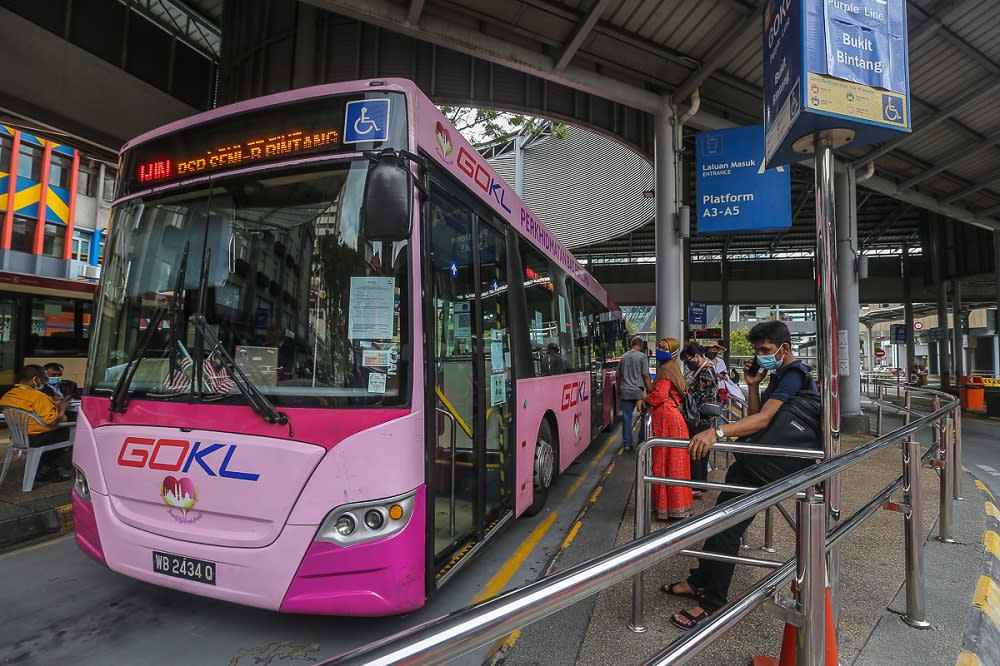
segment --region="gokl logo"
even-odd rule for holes
[[[168,513],[177,523],[188,524],[196,522],[202,518],[201,512],[191,511],[197,503],[198,499],[197,489],[192,480],[186,477],[177,478],[167,475],[161,484],[160,493],[164,503],[169,506]]]
[[[589,400],[589,391],[588,380],[583,380],[563,385],[562,395],[561,411],[565,411],[570,408],[575,406],[581,402],[585,402]]]
[[[495,198],[501,207],[508,213],[512,212],[504,200],[506,190],[498,181],[494,180],[487,168],[477,161],[473,156],[463,145],[459,150],[456,160],[456,166],[464,173],[486,194]]]
[[[117,459],[118,465],[127,467],[144,468],[163,471],[189,473],[193,464],[197,464],[208,476],[251,481],[256,482],[261,474],[237,471],[230,468],[238,445],[215,443],[205,446],[199,441],[192,442],[178,439],[157,439],[137,437],[125,437]]]
[[[454,150],[451,141],[451,136],[444,124],[439,121],[436,123],[435,132],[435,139],[439,156],[448,163],[452,162],[451,154]]]

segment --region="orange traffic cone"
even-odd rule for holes
[[[796,666],[796,657],[797,627],[786,622],[783,633],[781,650],[779,659],[765,656],[756,656],[751,659],[750,666]],[[833,622],[831,595],[830,589],[827,585],[825,592],[826,615],[825,632],[825,666],[838,666],[839,662],[836,640],[836,633]],[[796,594],[794,581],[792,587],[793,599]]]

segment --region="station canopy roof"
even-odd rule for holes
[[[310,4],[568,85],[652,112],[661,97],[670,94],[682,111],[695,89],[701,94],[701,113],[691,121],[691,130],[718,127],[720,122],[744,125],[762,122],[761,15],[770,0],[437,0],[307,0]],[[874,161],[874,175],[858,187],[859,241],[863,250],[877,251],[919,241],[919,212],[922,207],[982,227],[1000,229],[1000,7],[997,0],[908,0],[912,133],[882,145],[852,148],[844,156],[862,174]],[[726,245],[732,252],[810,252],[815,241],[811,169],[797,168],[792,171],[794,227],[783,234],[693,238],[692,252],[711,255]],[[652,249],[652,226],[631,232],[631,239],[609,239],[591,246],[593,252],[615,254],[623,242]],[[171,0],[221,23],[221,0]]]

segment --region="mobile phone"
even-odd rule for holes
[[[749,367],[745,373],[749,376],[757,376],[761,371],[761,366],[760,366],[756,356],[755,355]]]

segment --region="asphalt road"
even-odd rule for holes
[[[963,464],[967,468],[990,489],[994,496],[1000,497],[1000,420],[964,417],[962,421],[962,430]],[[963,493],[966,498],[976,492],[974,488],[963,487]]]
[[[487,585],[506,589],[537,579],[573,524],[576,514],[588,499],[620,441],[617,429],[597,440],[557,481],[545,510],[536,517],[512,522],[466,569],[429,601],[425,608],[405,616],[386,618],[351,618],[285,615],[198,597],[133,580],[102,567],[80,553],[70,535],[0,555],[0,606],[3,610],[0,637],[0,664],[47,664],[156,666],[181,664],[235,666],[308,663],[333,656],[470,604]],[[496,579],[503,565],[516,557],[524,561],[509,581]],[[533,549],[525,546],[525,540],[555,512],[556,516]],[[484,648],[453,663],[480,664],[488,651]]]

